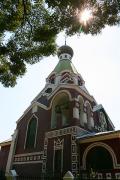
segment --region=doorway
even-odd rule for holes
[[[60,148],[59,150],[55,150],[54,159],[54,176],[60,178],[62,174],[62,151]]]

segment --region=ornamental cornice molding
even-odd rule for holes
[[[59,86],[52,92],[54,93],[50,93],[52,94],[48,96],[48,101],[53,95],[54,97],[54,95],[58,90],[62,88],[66,88],[66,90],[69,89],[75,90],[85,97],[87,97],[85,98],[92,102],[95,101],[94,97],[88,94],[78,86],[73,84],[74,85],[66,84],[59,84]]]

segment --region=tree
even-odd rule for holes
[[[76,1],[70,0],[34,0],[0,0],[0,82],[6,87],[12,86],[11,87],[15,86],[16,82],[19,77],[24,75],[26,71],[26,63],[33,64],[41,60],[44,56],[48,56],[56,53],[57,46],[56,43],[56,37],[61,31],[65,31],[66,34],[70,36],[76,34],[80,34],[81,32],[87,34],[89,33],[93,35],[100,33],[103,28],[107,25],[111,26],[116,25],[120,23],[120,4],[119,0],[74,0]],[[89,9],[92,13],[92,18],[85,24],[80,20],[81,12],[85,9]],[[8,34],[9,32],[9,38],[5,39]]]

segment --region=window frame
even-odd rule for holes
[[[26,131],[25,140],[24,145],[24,149],[32,149],[36,147],[37,136],[38,124],[38,118],[34,113],[28,121]],[[27,139],[28,135],[29,125],[31,121],[34,117],[36,120],[36,129],[34,142],[34,146],[29,148],[30,147],[26,147]]]

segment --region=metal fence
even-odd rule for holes
[[[42,180],[42,178],[40,177],[34,177],[22,176],[17,176],[16,180]]]
[[[99,172],[91,171],[81,171],[79,175],[77,175],[79,176],[74,179],[77,180],[85,180],[88,179],[86,180],[95,179],[99,179],[104,180],[109,179],[113,180],[116,179],[120,179],[120,172],[115,172],[112,170],[106,171],[108,170],[103,170],[105,171],[97,171]]]
[[[27,177],[19,176],[15,179],[18,180],[61,180],[61,178],[57,177],[43,177],[45,178],[41,177]]]
[[[51,175],[47,174],[46,175],[39,177],[37,177],[33,176],[35,177],[25,176],[18,176],[17,175],[16,180],[61,180],[64,178],[59,177],[56,175],[57,176],[53,176],[50,174]]]
[[[77,175],[78,176],[73,179],[76,180],[84,180],[99,179],[113,179],[111,180],[116,179],[120,179],[120,172],[113,172],[112,170],[110,171],[105,172],[107,171],[102,172],[104,171],[100,172],[99,170],[99,172],[89,171],[80,171],[79,175],[78,173]],[[22,176],[12,177],[8,179],[10,180],[63,180],[63,176],[59,177],[61,176],[57,176],[57,174],[54,174],[54,177],[53,174],[45,173],[47,174],[41,174],[41,176],[37,177],[39,176],[30,177],[32,176],[26,176],[20,175]],[[2,175],[4,174],[1,174],[0,179],[1,180],[6,180],[6,178]]]

